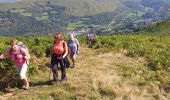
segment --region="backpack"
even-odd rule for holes
[[[22,54],[22,50],[20,49],[23,49],[27,52],[25,53],[29,53],[28,49],[24,44],[23,42],[18,42],[17,46],[18,45]],[[12,55],[12,48],[10,48],[10,55]]]
[[[18,47],[19,45],[20,49],[24,49],[28,54],[29,52],[29,51],[27,47],[25,46],[23,42],[18,42]]]

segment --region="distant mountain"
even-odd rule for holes
[[[138,31],[140,28],[145,27],[152,23],[156,23],[170,18],[170,0],[149,0],[151,1],[145,0],[124,0],[124,6],[121,8],[124,8],[126,13],[122,14],[123,15],[116,17],[118,18],[114,18],[111,24],[111,27],[109,28],[112,28],[113,32],[129,32]]]
[[[50,2],[57,5],[66,7],[66,10],[69,14],[77,16],[77,15],[80,16],[89,15],[93,15],[104,12],[108,12],[113,11],[121,5],[121,0],[51,0]]]
[[[34,5],[39,4],[43,5],[47,3],[54,5],[60,6],[64,6],[66,8],[66,12],[69,14],[77,16],[92,15],[98,14],[99,13],[113,11],[118,7],[121,5],[121,0],[21,0],[20,2],[7,3],[7,2],[5,3],[1,3],[0,6],[0,10],[5,10],[15,8],[22,8],[34,6]]]
[[[13,2],[24,1],[22,0],[0,0],[0,3],[9,3]]]
[[[1,30],[0,34],[25,34],[30,33],[28,34],[53,33],[59,31],[76,30],[80,31],[82,30],[86,32],[91,32],[89,33],[96,32],[97,34],[116,33],[127,33],[131,32],[138,31],[142,28],[147,26],[153,23],[156,23],[170,18],[170,0],[149,0],[151,1],[145,0],[14,0],[18,2],[14,2],[13,0],[4,3],[4,0],[0,4],[0,30]]]

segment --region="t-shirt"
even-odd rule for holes
[[[63,54],[65,51],[64,47],[65,49],[66,47],[65,46],[67,45],[65,41],[62,41],[57,44],[55,44],[51,47],[53,48],[53,52],[56,54]]]
[[[71,53],[73,52],[77,52],[79,44],[78,40],[76,39],[71,40],[73,39],[70,39],[70,41],[69,39],[67,43]]]
[[[26,61],[27,60],[23,57],[26,56],[26,51],[24,49],[20,48],[19,49],[15,51],[10,48],[9,48],[6,53],[6,57],[11,57],[14,63],[17,67],[21,67]]]

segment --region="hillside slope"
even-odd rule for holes
[[[93,15],[104,12],[108,12],[113,11],[118,7],[121,5],[121,1],[117,0],[103,0],[105,1],[97,0],[80,0],[82,1],[78,0],[49,0],[51,1],[47,0],[26,0],[22,1],[13,3],[0,3],[0,10],[5,10],[15,8],[23,8],[30,7],[36,4],[41,4],[43,5],[47,3],[55,5],[62,6],[66,7],[66,12],[69,14],[79,16],[89,15]]]
[[[80,0],[82,1],[78,0],[53,0],[52,2],[56,3],[58,5],[66,7],[68,13],[72,15],[77,15],[81,16],[88,15],[93,15],[104,12],[111,12],[115,10],[115,9],[121,5],[121,1],[117,0],[103,0],[105,1],[99,0]]]
[[[86,30],[85,34],[86,33],[90,33],[94,32],[93,29],[98,34],[126,33],[135,32],[144,27],[150,24],[159,22],[164,20],[170,18],[170,4],[169,0],[154,0],[150,1],[144,0],[22,0],[22,1],[11,3],[0,3],[0,30],[2,30],[0,34],[21,34],[25,35],[36,34],[49,34],[57,32],[55,31],[60,31],[64,32],[70,30],[74,30],[73,29],[77,31]],[[87,31],[86,28],[90,28]]]
[[[17,9],[29,7],[35,3],[34,1],[36,0],[30,0],[28,1],[21,1],[8,3],[3,2],[5,3],[0,3],[0,11],[4,10],[8,10],[13,8]]]
[[[149,86],[138,86],[129,78],[124,77],[129,73],[129,74],[132,72],[128,72],[132,69],[137,69],[139,66],[142,67],[144,66],[144,60],[140,58],[140,59],[126,57],[122,54],[112,52],[108,53],[102,53],[98,51],[95,51],[86,47],[87,46],[82,46],[80,52],[79,56],[78,56],[76,68],[67,70],[68,81],[64,83],[61,84],[59,83],[55,85],[49,85],[47,82],[49,78],[49,71],[42,72],[31,78],[35,85],[31,85],[30,89],[26,91],[22,90],[14,89],[14,91],[0,96],[0,99],[6,99],[15,100],[22,99],[20,100],[31,99],[42,99],[47,100],[45,99],[51,100],[55,99],[60,100],[114,100],[112,99],[121,100],[123,99],[128,100],[156,100],[160,99],[161,100],[166,99],[161,91],[158,86],[152,84]]]
[[[144,31],[153,33],[158,34],[170,34],[170,27],[169,29],[170,25],[170,19],[163,21],[156,24],[151,25],[148,27],[144,29]]]

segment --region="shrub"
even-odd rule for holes
[[[1,79],[0,83],[3,82],[1,83],[6,83],[6,84],[1,86],[0,90],[3,90],[7,88],[15,85],[17,83],[12,80],[14,80],[18,78],[18,75],[14,65],[11,59],[7,59],[5,60],[1,60],[0,65],[0,73],[1,71],[0,77],[0,81]]]

